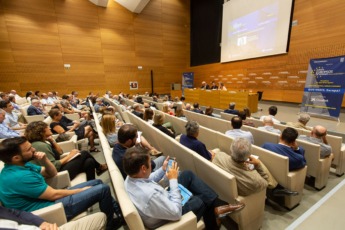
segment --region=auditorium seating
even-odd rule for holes
[[[236,180],[234,176],[213,164],[179,143],[174,139],[162,134],[156,129],[144,121],[129,113],[128,115],[132,123],[136,125],[139,129],[143,131],[146,139],[158,149],[166,155],[173,157],[175,157],[181,169],[187,169],[192,171],[202,179],[216,191],[221,198],[231,203],[236,200],[244,202],[247,206],[242,211],[231,215],[235,222],[239,225],[239,229],[259,229],[262,225],[264,210],[265,191],[264,190],[246,197],[238,196],[237,189]]]
[[[108,169],[113,187],[115,191],[115,195],[119,203],[124,217],[129,229],[134,229],[143,230],[145,229],[144,225],[136,208],[130,199],[124,187],[124,181],[122,175],[116,165],[112,158],[112,152],[106,137],[105,136],[102,131],[102,129],[98,122],[96,122],[97,129],[99,134],[100,141],[102,145],[103,151],[108,167]],[[156,229],[162,230],[175,229],[188,229],[195,230],[204,229],[204,223],[200,220],[197,224],[196,216],[191,212],[184,214],[179,221],[173,222],[168,223]],[[96,115],[95,113],[92,114]]]
[[[332,147],[332,151],[334,155],[334,158],[332,162],[332,167],[336,169],[335,170],[336,175],[341,176],[344,174],[345,170],[345,146],[342,146],[343,139],[342,137],[333,135],[327,134],[327,138],[328,144]],[[306,135],[310,137],[311,133],[309,130],[299,129],[295,129],[298,131],[299,135]],[[283,130],[288,126],[280,124],[274,124],[274,127],[278,129]]]
[[[289,189],[291,191],[296,191],[300,194],[297,196],[288,196],[284,197],[284,206],[288,208],[288,209],[292,209],[297,206],[300,202],[302,198],[303,191],[306,174],[307,170],[307,166],[301,169],[289,172],[289,161],[288,157],[283,156],[257,146],[252,145],[252,154],[259,156],[259,158],[265,165],[272,175],[278,182],[281,185],[285,188]]]
[[[27,111],[27,110],[30,105],[25,105],[27,106],[23,106],[20,110],[22,114],[27,122],[28,123],[30,123],[34,121],[43,121],[45,119],[44,116],[45,115],[36,115],[28,116]]]
[[[297,139],[297,144],[305,149],[305,158],[308,166],[307,175],[311,176],[315,178],[315,183],[314,187],[320,190],[326,186],[328,180],[333,154],[331,154],[331,156],[324,159],[320,159],[320,145],[311,143],[306,141]]]

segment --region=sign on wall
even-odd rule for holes
[[[345,86],[345,56],[341,56],[337,57],[317,59],[311,59],[309,64],[307,77],[305,85],[304,93],[302,101],[301,112],[306,112],[312,115],[324,117],[334,119],[338,119],[343,99]]]
[[[138,88],[138,82],[136,81],[131,81],[129,82],[130,86],[130,90],[137,90]]]

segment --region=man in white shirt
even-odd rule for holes
[[[241,137],[245,138],[246,139],[253,144],[254,144],[254,140],[253,136],[250,131],[245,131],[241,130],[242,124],[242,119],[239,117],[233,117],[231,120],[231,124],[233,128],[232,130],[227,130],[225,134],[228,136],[229,136],[234,139]]]
[[[268,110],[269,114],[268,116],[272,118],[274,124],[280,124],[281,122],[275,118],[275,114],[276,115],[278,110],[276,106],[270,106]],[[266,116],[261,116],[260,119],[260,121],[263,121]]]

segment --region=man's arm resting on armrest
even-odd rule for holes
[[[70,190],[64,189],[55,189],[49,186],[47,186],[47,188],[39,197],[39,199],[54,201],[64,197],[79,193],[89,188],[91,187],[89,186],[87,186],[87,187]]]

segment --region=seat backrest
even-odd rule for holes
[[[317,177],[319,172],[318,173],[320,158],[320,149],[321,151],[320,145],[308,142],[303,140],[298,139],[296,140],[298,145],[304,148],[305,152],[305,157],[307,164],[308,168],[307,169],[307,174],[314,177]]]
[[[228,153],[226,154],[230,154],[230,147],[232,143],[232,142],[234,139],[224,134],[225,133],[218,132],[217,135],[218,148],[223,152]]]
[[[245,120],[247,120],[254,123],[255,127],[258,127],[263,126],[263,122],[258,119],[252,118],[248,118]]]
[[[205,144],[208,150],[215,149],[213,148],[218,148],[218,141],[217,136],[218,132],[202,126],[199,127],[199,132],[198,139]]]
[[[270,132],[263,130],[258,129],[254,127],[246,126],[242,126],[242,129],[246,131],[250,131],[252,133],[254,140],[254,144],[257,146],[262,146],[265,142],[278,143],[279,141],[280,135],[275,133]]]
[[[218,118],[212,117],[186,110],[184,110],[184,113],[188,120],[193,120],[197,121],[200,125],[217,131],[225,133],[228,130],[232,129],[231,123],[228,121]]]
[[[196,174],[208,185],[214,190],[216,191],[220,198],[228,202],[233,202],[237,199],[238,195],[236,180],[236,178],[232,175],[201,156],[195,153],[193,153],[194,162],[196,170]]]
[[[187,122],[187,121],[176,117],[168,114],[165,114],[165,122],[170,122],[172,125],[176,134],[184,134],[186,133],[185,126]]]
[[[278,183],[284,187],[286,187],[288,182],[289,165],[289,161],[288,157],[280,155],[271,151],[262,148],[254,145],[252,145],[252,154],[259,156],[260,161],[262,161],[273,176],[278,182]]]
[[[234,114],[232,114],[221,112],[220,114],[222,119],[229,121],[231,121],[232,118],[238,116]]]

